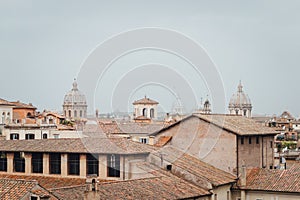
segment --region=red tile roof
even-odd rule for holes
[[[5,200],[16,200],[23,199],[26,195],[30,194],[34,194],[39,196],[42,197],[48,197],[51,199],[57,199],[56,197],[50,194],[50,192],[43,188],[39,186],[37,181],[19,180],[15,180],[11,179],[1,178],[0,181],[0,199]]]
[[[139,100],[134,101],[133,104],[133,105],[140,104],[158,104],[158,102],[146,97],[145,95],[145,97]]]
[[[157,199],[180,199],[197,197],[210,195],[209,191],[193,184],[170,173],[160,169],[152,165],[145,163],[142,167],[147,168],[150,170],[154,177],[146,178],[124,181],[104,183],[100,183],[98,187],[99,189],[99,199]]]
[[[181,122],[183,122],[192,118],[197,118],[206,122],[217,126],[228,131],[238,135],[275,135],[279,133],[273,128],[267,127],[262,125],[262,124],[255,122],[255,120],[241,116],[234,115],[214,114],[193,114],[181,120],[162,129],[149,135],[156,135],[175,126],[180,125]],[[195,126],[199,124],[197,123],[196,122]]]
[[[215,167],[200,160],[200,159],[185,153],[171,146],[167,146],[160,149],[160,153],[164,154],[163,159],[168,162],[172,165],[172,172],[177,175],[194,183],[195,184],[208,189],[212,189],[211,186],[215,187],[236,182],[236,176]]]
[[[300,163],[296,161],[296,163],[286,170],[272,169],[257,169],[259,168],[252,169],[247,171],[246,186],[241,188],[248,190],[272,191],[277,192],[281,192],[300,193]]]
[[[12,140],[0,141],[0,151],[21,152],[46,152],[69,153],[94,153],[105,154],[109,153],[124,154],[147,154],[157,149],[152,146],[143,144],[122,138],[94,138],[88,137],[86,138],[76,138],[54,139],[32,140]]]

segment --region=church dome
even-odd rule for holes
[[[74,80],[73,85],[73,86],[72,90],[67,93],[64,98],[64,105],[86,105],[86,98],[84,94],[80,91],[78,89],[76,80]]]
[[[247,107],[251,107],[251,103],[250,99],[247,94],[246,95],[243,91],[243,87],[241,83],[240,83],[238,87],[238,89],[237,93],[232,96],[229,103],[229,107],[234,108],[239,107],[237,108]]]

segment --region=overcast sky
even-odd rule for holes
[[[199,1],[106,1],[26,1],[0,0],[0,64],[1,74],[0,97],[9,100],[20,100],[26,102],[32,102],[39,110],[48,109],[61,110],[65,93],[71,89],[73,80],[79,74],[83,64],[93,50],[100,44],[118,33],[144,27],[156,27],[175,30],[193,39],[204,48],[216,66],[222,79],[225,92],[226,106],[232,94],[236,92],[238,83],[242,80],[245,92],[249,95],[253,105],[253,112],[261,114],[279,114],[286,110],[290,111],[295,117],[300,117],[300,108],[299,104],[300,94],[298,79],[300,75],[299,61],[300,57],[300,0],[292,0],[222,1]],[[118,66],[149,63],[153,57],[155,63],[168,60],[168,65],[172,66],[182,62],[164,53],[145,51],[127,57],[115,64],[114,71],[104,79],[107,85],[115,85],[113,76],[121,76],[125,74],[118,74]],[[145,94],[161,103],[163,111],[169,112],[176,99],[161,87],[136,85],[135,90],[130,90],[130,99],[116,99],[114,105],[122,105],[121,101],[129,102],[141,98]],[[114,110],[125,110],[122,106],[112,106],[108,97],[111,89],[98,86],[95,95],[95,105],[102,113]],[[209,89],[205,86],[205,81],[199,78],[199,86],[192,72],[179,70],[178,73],[191,80],[190,85],[195,88],[196,104],[200,104],[200,99],[210,95]],[[137,70],[130,76],[144,76],[143,70]],[[198,106],[192,103],[185,106],[190,110]],[[173,85],[174,90],[180,86]]]

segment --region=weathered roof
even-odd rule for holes
[[[30,193],[38,195],[42,197],[48,196],[51,199],[58,199],[52,195],[45,189],[39,186],[37,182],[36,181],[20,180],[4,179],[0,179],[0,199],[5,200],[18,200],[23,198]]]
[[[144,163],[145,167],[151,168],[151,172],[155,177],[146,178],[124,181],[101,183],[99,185],[99,195],[100,199],[145,199],[146,196],[148,200],[149,199],[180,199],[196,197],[211,195],[209,191],[193,184],[170,173],[160,169],[152,165]]]
[[[34,181],[38,183],[39,185],[48,190],[50,190],[56,188],[66,187],[73,186],[84,185],[86,181],[86,179],[84,178],[65,178],[59,177],[39,176],[33,176],[25,175],[5,174],[1,173],[3,174],[0,174],[0,180],[2,179],[19,180]]]
[[[116,122],[118,121],[99,121],[99,125],[103,132],[107,134],[147,134],[152,133],[161,129],[165,126],[163,123],[156,123],[158,122],[152,123],[142,123],[127,121],[123,122],[125,121]]]
[[[6,100],[0,98],[0,105],[10,106],[14,106],[15,105],[10,102]]]
[[[149,98],[148,99],[145,95],[145,97],[139,100],[134,101],[133,104],[133,105],[140,104],[160,104],[158,102]]]
[[[255,122],[255,120],[242,116],[237,115],[221,114],[193,114],[177,122],[158,131],[151,134],[149,135],[156,135],[162,132],[175,126],[180,125],[180,123],[186,120],[188,120],[195,117],[208,123],[210,123],[226,130],[238,135],[244,136],[245,135],[275,135],[279,133],[273,128],[264,126],[262,124]],[[197,125],[199,124],[195,124],[195,126]]]
[[[31,103],[27,104],[19,101],[13,101],[15,102],[11,102],[14,106],[14,108],[21,108],[32,109],[36,109],[36,107],[34,107]]]
[[[118,127],[121,131],[121,132],[125,133],[134,134],[147,134],[152,133],[156,131],[161,130],[164,126],[164,124],[162,123],[141,123],[131,122],[128,122],[124,123],[118,123]]]
[[[195,184],[207,189],[211,189],[210,185],[215,187],[221,185],[228,184],[236,182],[237,178],[233,175],[229,173],[215,167],[200,160],[200,159],[183,152],[180,150],[171,146],[167,146],[162,148],[160,152],[164,155],[164,160],[170,162],[173,167],[172,172],[182,178],[194,183]]]
[[[246,187],[243,187],[244,189],[249,190],[271,191],[278,192],[283,192],[300,193],[300,163],[296,161],[296,163],[286,170],[272,169],[261,169],[257,168],[249,170],[248,170],[247,174],[246,183]]]
[[[105,154],[109,153],[122,154],[141,154],[148,153],[154,150],[156,148],[151,146],[147,145],[121,138],[89,138],[78,138],[54,139],[32,140],[14,140],[0,141],[0,151],[15,152],[40,152],[75,153],[94,153]]]

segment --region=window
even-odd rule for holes
[[[238,112],[240,111],[236,110],[236,115],[238,115]]]
[[[82,110],[80,110],[80,117],[84,117],[82,115]]]
[[[241,137],[241,143],[243,146],[244,142],[244,137]]]
[[[154,109],[152,107],[150,110],[150,118],[154,118]]]
[[[13,161],[14,167],[14,172],[25,172],[25,165],[24,152],[16,152],[15,154],[14,152],[14,157]]]
[[[59,139],[59,134],[54,134],[53,137],[54,135],[54,139]]]
[[[49,164],[50,170],[49,169],[50,173],[51,174],[61,174],[61,154],[59,153],[51,153],[49,156],[50,166]]]
[[[7,171],[7,157],[5,152],[1,152],[0,155],[0,171]]]
[[[108,166],[107,164],[108,172],[108,177],[120,177],[120,155],[116,155],[112,154],[113,155],[108,155],[107,158]]]
[[[48,135],[47,137],[47,133],[44,133],[42,137],[43,139],[47,139]]]
[[[146,117],[147,117],[147,108],[144,108],[142,112],[143,112],[143,116]]]
[[[68,154],[68,174],[71,175],[79,175],[80,171],[80,159],[79,154]]]
[[[273,141],[270,141],[270,148],[273,148]]]
[[[252,138],[250,136],[249,138],[249,144],[253,143],[252,142]]]
[[[30,200],[38,200],[38,197],[34,196],[32,196],[31,195]]]
[[[26,140],[35,139],[35,135],[30,133],[31,134],[25,134],[25,138]]]
[[[10,140],[19,140],[19,134],[15,133],[11,133],[13,134],[10,134]]]
[[[214,194],[214,200],[218,200],[218,198],[217,194]]]
[[[94,174],[98,176],[99,176],[99,166],[98,155],[88,154],[87,155],[87,175],[91,175]]]
[[[43,153],[32,153],[32,173],[43,173]]]
[[[256,140],[256,144],[259,144],[259,137],[257,135]]]
[[[71,110],[68,111],[69,116],[67,117],[71,118]]]
[[[148,139],[146,138],[140,138],[139,141],[144,144],[148,144]]]
[[[74,117],[77,117],[77,111],[75,109],[74,113]]]
[[[248,115],[247,114],[247,110],[244,110],[244,116]]]

